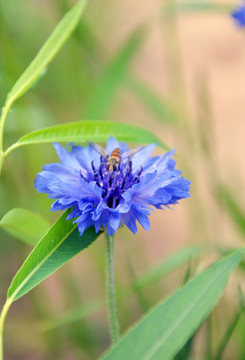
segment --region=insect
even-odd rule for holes
[[[113,172],[111,171],[116,171],[121,162],[126,159],[129,158],[139,151],[140,151],[145,148],[144,147],[140,147],[135,149],[131,149],[127,151],[121,155],[121,151],[119,148],[115,148],[111,153],[112,154],[108,155],[107,151],[101,146],[97,144],[90,142],[89,141],[89,145],[103,157],[107,162],[107,167],[108,171]]]

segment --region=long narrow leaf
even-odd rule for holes
[[[136,76],[131,72],[128,72],[124,77],[123,82],[124,85],[141,100],[142,104],[158,119],[163,122],[176,123],[178,119],[177,118],[177,113],[166,100],[165,102],[160,95],[147,84]]]
[[[150,307],[150,305],[143,291],[143,288],[138,285],[137,283],[137,279],[133,266],[129,257],[127,257],[128,269],[131,279],[132,285],[132,289],[135,293],[137,297],[138,302],[143,312],[147,312]]]
[[[32,212],[28,210],[19,208],[17,209],[13,209],[8,212],[0,221],[0,227],[8,233],[16,238],[21,240],[29,245],[35,245],[40,239],[46,233],[50,227],[50,225],[48,221],[38,214]]]
[[[111,134],[116,137],[119,141],[127,141],[142,144],[151,143],[155,143],[163,148],[168,149],[168,147],[161,142],[158,138],[149,131],[139,127],[127,124],[107,121],[97,121],[89,120],[87,121],[83,121],[54,126],[32,132],[22,137],[5,152],[5,156],[14,149],[21,146],[34,144],[47,143],[55,141],[62,142],[85,142],[89,141],[102,142],[106,142]]]
[[[169,273],[184,265],[188,261],[195,258],[203,251],[202,247],[196,246],[191,246],[181,250],[165,259],[155,266],[148,270],[131,284],[131,285],[119,290],[118,293],[118,297],[122,298],[134,292],[139,289],[143,290],[145,286],[153,283],[159,280]],[[57,319],[58,318],[45,319],[40,327],[45,331],[46,329],[50,330],[57,327],[71,324],[91,314],[91,307],[94,312],[105,306],[104,300],[99,300],[94,303],[90,304],[84,304],[80,307],[75,308],[70,310]]]
[[[221,360],[226,347],[237,325],[241,316],[243,310],[242,308],[238,310],[232,319],[226,330],[224,335],[219,346],[216,354],[213,359],[216,360]]]
[[[218,199],[225,204],[226,208],[227,211],[229,215],[243,235],[245,235],[245,214],[241,206],[236,198],[229,189],[222,185],[218,185],[216,189],[216,194],[218,195]]]
[[[177,354],[174,359],[175,360],[189,360],[190,358],[196,333],[195,332],[187,342]],[[183,284],[184,285],[188,282],[191,276],[191,266],[189,265],[187,269],[184,277]]]
[[[32,62],[17,81],[12,89],[8,95],[7,100],[8,103],[12,103],[18,98],[26,92],[30,87],[38,78],[46,67],[54,57],[68,38],[74,29],[78,22],[87,0],[81,0],[67,13],[57,26],[51,35],[43,46],[40,50],[37,55]]]
[[[173,358],[198,328],[215,306],[225,287],[228,279],[233,270],[237,267],[245,253],[245,247],[234,252],[230,255],[208,268],[189,282],[182,288],[152,311],[127,334],[122,339],[112,350],[103,357],[103,360],[125,360],[130,352],[130,359],[139,360],[169,360]]]
[[[181,266],[187,262],[201,254],[205,250],[201,246],[197,246],[193,245],[185,248],[164,259],[155,266],[148,270],[141,276],[136,280],[137,286],[144,287],[162,278],[167,274]]]
[[[110,107],[113,103],[118,89],[126,71],[130,64],[134,56],[138,52],[139,48],[143,41],[145,33],[145,28],[140,28],[135,31],[129,38],[126,43],[106,68],[94,91],[84,112],[84,117],[91,119],[105,118]]]
[[[44,320],[40,323],[40,331],[44,332],[52,330],[56,328],[61,327],[66,325],[70,325],[77,321],[89,316],[93,314],[105,306],[105,300],[95,300],[82,305],[81,307],[68,310],[65,314],[63,314],[58,318],[48,318]]]
[[[187,342],[185,345],[178,353],[175,357],[174,360],[189,360],[190,358],[193,346],[193,344],[195,337],[195,333]]]
[[[66,221],[67,212],[57,220],[57,221],[50,229],[48,233],[43,237],[30,254],[14,278],[8,290],[8,299],[14,301],[21,297],[32,289],[63,265],[66,262],[82,250],[88,247],[98,236],[92,227],[86,230],[81,237],[78,231],[77,224],[72,224],[72,220]]]

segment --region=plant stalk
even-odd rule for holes
[[[112,342],[114,345],[119,339],[119,324],[117,316],[116,294],[115,285],[115,268],[114,245],[114,236],[111,237],[106,234],[106,287],[107,297],[108,317],[110,329],[110,333]]]
[[[3,136],[4,128],[7,116],[11,106],[11,103],[7,101],[5,105],[2,109],[2,111],[0,121],[0,154],[3,150]]]
[[[9,297],[5,303],[2,310],[0,317],[0,360],[4,360],[3,347],[3,339],[4,325],[6,316],[10,307],[12,303],[12,301]]]
[[[4,153],[0,151],[0,174],[1,176],[1,172],[4,159]]]

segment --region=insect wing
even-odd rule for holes
[[[144,149],[146,147],[140,146],[142,147],[139,147],[135,149],[131,149],[122,154],[121,159],[122,162],[125,159],[130,158],[135,154]]]
[[[108,155],[105,149],[101,146],[92,142],[88,142],[88,143],[92,148],[106,159],[107,159]]]

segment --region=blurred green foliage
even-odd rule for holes
[[[116,46],[112,48],[108,45],[113,37],[113,25],[121,21],[120,13],[116,14],[110,33],[102,34],[103,30],[99,21],[101,6],[97,0],[86,8],[85,14],[68,42],[27,94],[16,102],[9,115],[6,125],[4,143],[5,148],[27,133],[45,127],[85,119],[101,119],[118,120],[137,125],[142,124],[162,139],[174,147],[176,142],[182,153],[178,160],[182,162],[185,174],[192,179],[192,199],[185,215],[191,230],[186,230],[185,239],[198,243],[219,244],[222,231],[212,225],[218,210],[225,217],[232,231],[232,241],[241,241],[244,234],[244,210],[239,199],[217,171],[213,151],[213,129],[212,100],[209,93],[208,78],[200,79],[196,99],[198,106],[197,125],[193,126],[186,98],[186,89],[183,80],[181,59],[175,55],[180,53],[175,14],[172,1],[156,8],[157,19],[151,16],[143,23],[130,30]],[[27,298],[23,298],[10,313],[9,321],[6,325],[6,359],[62,359],[78,359],[91,360],[97,358],[109,345],[109,334],[105,333],[106,323],[104,310],[100,310],[104,296],[104,262],[103,245],[99,239],[86,254],[66,266]],[[149,307],[181,285],[187,261],[191,261],[192,269],[198,269],[197,254],[190,254],[187,249],[164,261],[145,273],[146,263],[154,261],[149,256],[144,236],[140,232],[135,239],[122,231],[117,239],[118,249],[123,254],[122,245],[130,257],[119,258],[117,275],[120,315],[123,331]],[[69,0],[39,1],[1,1],[0,7],[0,106],[4,104],[7,93],[32,60],[59,20],[72,5]],[[56,155],[51,145],[43,144],[18,149],[6,159],[0,181],[0,219],[13,208],[25,208],[38,213],[53,222],[57,216],[48,211],[51,201],[44,195],[36,194],[33,184],[35,176],[43,164],[55,161]],[[160,91],[139,72],[141,54],[153,30],[159,25],[163,31],[162,46],[168,59],[165,70],[171,80],[168,92]],[[1,268],[0,285],[0,303],[3,304],[6,291],[12,278],[30,251],[29,247],[0,229],[0,264]],[[221,350],[225,355],[227,342],[237,344],[245,331],[243,314],[227,311],[229,321],[216,325],[218,329],[228,328],[221,343],[218,335],[212,338],[211,350],[217,355]],[[224,4],[220,5],[211,3],[184,2],[177,8],[179,16],[190,11],[209,11],[224,12],[232,6]],[[211,194],[211,202],[205,200],[198,180],[204,172],[206,189]],[[103,4],[103,19],[110,21],[110,0]],[[179,354],[179,358],[192,359],[187,343],[187,352]],[[244,356],[244,342],[240,341],[236,352]],[[153,248],[156,240],[150,233],[147,239]],[[227,348],[227,359],[232,358],[233,346]],[[128,297],[120,296],[129,286]],[[239,314],[239,332],[233,332],[237,324]],[[162,241],[162,227],[157,240]],[[227,309],[217,309],[217,316]],[[174,237],[170,240],[174,243],[178,238]],[[192,346],[197,340],[193,337]],[[220,218],[217,223],[222,224]]]

